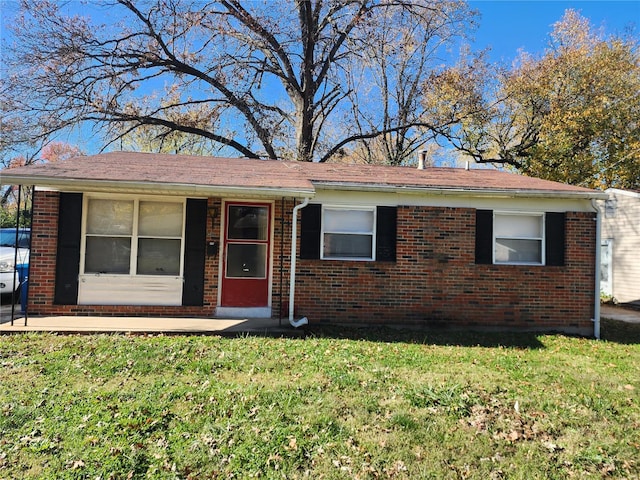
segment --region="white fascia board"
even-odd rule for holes
[[[340,183],[312,182],[316,190],[336,190],[392,193],[414,195],[443,195],[477,197],[512,198],[520,197],[527,198],[547,198],[551,196],[555,198],[580,199],[607,199],[608,195],[603,192],[573,192],[546,190],[526,190],[492,189],[455,188],[429,187],[382,185],[371,185]]]
[[[81,192],[85,191],[100,192],[127,193],[170,194],[199,197],[226,196],[277,197],[312,197],[316,194],[314,189],[289,189],[281,187],[250,187],[182,184],[105,180],[91,180],[64,179],[53,177],[23,176],[11,175],[2,177],[2,184],[9,184],[36,185],[34,186],[60,190]]]
[[[626,190],[614,188],[610,188],[605,190],[605,193],[610,195],[611,194],[621,195],[628,196],[634,198],[640,198],[640,192],[637,192]]]

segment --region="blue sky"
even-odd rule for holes
[[[510,64],[516,57],[520,48],[532,54],[541,53],[547,44],[547,40],[555,22],[561,19],[566,9],[576,9],[596,27],[603,27],[607,34],[622,34],[631,27],[636,37],[640,34],[640,0],[520,0],[470,0],[469,5],[480,12],[481,16],[478,21],[479,26],[474,35],[475,40],[472,44],[473,51],[491,47],[490,60]],[[0,0],[0,12],[2,17],[2,24],[6,24],[17,9],[18,4],[17,0]],[[79,0],[64,1],[71,11],[81,12],[88,7]],[[79,132],[71,132],[68,138],[59,138],[61,140],[79,144],[84,148],[88,147],[77,137]],[[104,15],[106,10],[103,8],[89,12],[94,15]]]
[[[566,9],[572,8],[579,11],[597,27],[603,26],[607,34],[622,34],[627,27],[634,27],[635,35],[640,35],[640,0],[470,0],[469,5],[480,12],[479,28],[475,33],[475,42],[471,45],[475,51],[487,47],[492,47],[491,59],[510,62],[517,54],[518,49],[522,48],[530,53],[542,52],[553,24],[562,17]],[[0,11],[6,22],[19,6],[17,0],[0,0]],[[67,3],[71,11],[81,12],[87,8],[78,0],[72,0]],[[104,15],[104,8],[97,11]]]
[[[524,1],[504,0],[478,0],[468,2],[472,7],[480,12],[482,16],[479,22],[479,27],[475,35],[474,51],[491,46],[492,50],[490,58],[495,61],[503,61],[510,63],[515,57],[520,48],[530,53],[542,52],[546,46],[548,37],[554,23],[561,19],[566,9],[573,9],[581,12],[582,16],[590,19],[593,26],[604,27],[606,34],[624,34],[626,27],[633,27],[636,37],[640,32],[640,0],[612,1],[591,1],[529,0]]]

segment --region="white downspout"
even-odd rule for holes
[[[595,266],[595,289],[594,312],[594,336],[596,339],[600,339],[600,293],[601,261],[601,211],[596,199],[592,199],[591,203],[596,213],[596,243]]]
[[[306,317],[294,322],[294,306],[296,266],[297,254],[297,214],[299,210],[307,206],[309,202],[309,198],[305,197],[303,202],[297,205],[293,208],[292,231],[291,249],[290,276],[289,301],[289,323],[296,328],[309,323]]]

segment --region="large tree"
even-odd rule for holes
[[[368,163],[378,163],[382,157],[388,164],[399,165],[415,159],[416,150],[425,147],[433,138],[435,125],[425,125],[421,121],[424,115],[424,108],[421,103],[423,92],[422,86],[425,76],[448,59],[442,56],[447,46],[458,33],[459,26],[465,21],[471,26],[473,18],[464,10],[453,12],[446,18],[429,19],[426,25],[393,9],[384,9],[376,12],[375,28],[370,28],[367,35],[352,40],[354,50],[366,53],[354,58],[355,66],[346,72],[351,86],[349,90],[352,109],[353,136],[357,141],[346,149],[351,160]],[[367,136],[367,132],[381,132],[385,132],[381,135]],[[333,149],[340,149],[342,145],[338,144]],[[364,72],[366,77],[358,77]],[[351,140],[347,137],[343,142]]]
[[[606,36],[593,27],[588,20],[573,10],[568,10],[562,19],[554,25],[548,48],[539,58],[523,52],[511,68],[501,68],[490,65],[480,57],[431,75],[425,86],[428,92],[424,99],[428,121],[443,125],[457,117],[463,121],[448,123],[441,135],[478,162],[508,165],[528,175],[596,188],[614,187],[640,189],[640,53],[637,37]]]
[[[354,143],[381,139],[395,139],[386,146],[401,152],[388,155],[401,159],[416,145],[412,138],[424,134],[424,123],[412,113],[420,98],[419,79],[444,52],[442,46],[466,33],[475,17],[462,0],[317,0],[261,1],[224,0],[207,2],[199,0],[103,1],[93,4],[93,10],[116,20],[103,24],[88,15],[65,13],[55,1],[24,0],[14,23],[12,53],[6,60],[2,95],[12,99],[11,115],[31,120],[34,134],[45,136],[84,123],[91,123],[107,144],[143,126],[157,127],[163,136],[174,132],[203,137],[242,156],[324,161]]]
[[[190,155],[213,155],[223,150],[224,146],[202,135],[197,135],[155,124],[140,124],[140,122],[117,123],[113,130],[119,127],[120,131],[116,133],[121,149],[143,152],[183,154]],[[188,105],[180,109],[172,108],[164,114],[164,119],[182,125],[190,125],[205,129],[214,129],[213,119],[207,114],[208,110],[206,106],[200,105]],[[174,104],[180,100],[177,92],[170,93],[166,98],[161,101],[160,107]]]

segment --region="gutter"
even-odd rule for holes
[[[124,193],[141,192],[163,194],[170,192],[183,195],[204,196],[225,195],[229,196],[238,195],[265,196],[312,197],[317,189],[333,190],[396,193],[400,194],[472,196],[481,197],[498,197],[507,198],[526,197],[530,198],[541,197],[547,198],[552,194],[555,198],[592,199],[608,199],[607,193],[593,191],[571,192],[548,190],[524,190],[451,187],[408,186],[381,184],[368,184],[349,182],[331,182],[310,180],[312,188],[251,187],[200,185],[177,183],[152,183],[141,181],[103,180],[90,180],[31,175],[16,175],[3,171],[2,184],[31,184],[46,188],[63,189],[70,191],[84,191],[88,189],[99,192],[119,192]]]
[[[406,194],[420,194],[466,196],[511,198],[522,197],[530,198],[535,197],[541,197],[548,198],[552,195],[554,198],[575,199],[604,199],[609,198],[607,194],[603,192],[591,191],[579,192],[548,190],[491,189],[470,188],[416,186],[378,185],[353,183],[331,182],[318,182],[312,180],[313,185],[319,190],[363,191]]]
[[[309,202],[309,198],[308,196],[304,198],[302,203],[295,206],[293,210],[292,227],[291,254],[290,277],[289,300],[289,323],[295,328],[308,324],[308,319],[304,317],[298,321],[294,321],[295,287],[296,266],[297,254],[297,214],[299,210],[307,206]]]
[[[183,195],[207,197],[212,196],[280,196],[297,197],[313,196],[314,192],[313,188],[259,187],[224,186],[208,185],[199,185],[179,183],[153,183],[142,181],[103,180],[94,180],[48,177],[2,174],[2,184],[31,184],[41,187],[80,192],[85,191],[119,193],[133,193],[164,194],[171,193]]]
[[[594,336],[596,339],[600,339],[600,329],[601,325],[600,318],[600,286],[601,264],[601,211],[596,199],[592,199],[591,203],[593,208],[596,213],[596,238],[595,267],[594,316],[592,320],[594,323]]]

